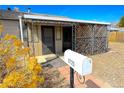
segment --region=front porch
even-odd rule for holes
[[[55,23],[57,22],[50,24],[52,23],[45,23],[41,21],[26,21],[28,20],[24,21],[24,22],[27,26],[27,34],[25,30],[24,29],[24,34],[25,38],[24,36],[25,41],[24,42],[26,46],[30,47],[31,51],[30,53],[31,57],[32,55],[37,57],[38,58],[43,59],[43,62],[46,62],[44,61],[50,58],[53,57],[53,58],[59,55],[62,55],[66,49],[73,49],[73,50],[75,49],[74,46],[75,43],[73,43],[75,39],[74,34],[75,34],[74,31],[74,23],[65,23],[67,22],[61,23]]]
[[[31,51],[30,50],[30,55],[37,56],[45,56],[44,59],[45,61],[47,56],[48,58],[49,56],[47,55],[58,55],[63,54],[66,49],[70,49],[75,51],[84,55],[92,55],[101,53],[109,51],[108,50],[108,35],[107,28],[108,24],[99,24],[95,23],[87,22],[86,23],[81,21],[71,20],[70,21],[65,19],[59,20],[54,19],[48,20],[49,19],[43,20],[42,17],[38,18],[34,16],[34,17],[29,18],[27,17],[23,19],[23,23],[25,24],[27,29],[23,31],[24,42],[26,46],[30,47]]]
[[[64,60],[64,54],[58,54],[60,55],[52,54],[47,54],[49,55],[36,56],[35,55],[36,59],[37,57],[38,63],[45,63],[53,60],[58,58],[62,60]]]

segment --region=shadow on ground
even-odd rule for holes
[[[85,88],[100,88],[100,86],[99,86],[94,82],[92,80],[88,79],[85,83],[85,84],[87,87]]]
[[[62,60],[62,59],[57,56],[58,57],[55,57],[47,59],[47,62],[43,63],[42,66],[45,67],[49,67],[51,68],[54,67],[56,68],[68,65]]]

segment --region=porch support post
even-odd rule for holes
[[[21,37],[21,41],[24,42],[23,35],[23,31],[22,20],[22,16],[18,16],[19,18],[19,24]]]
[[[76,25],[72,24],[72,50],[75,51],[76,49],[75,45],[76,46],[75,44],[76,42],[75,37],[76,39],[75,34],[75,27],[74,26]],[[74,88],[74,69],[70,67],[70,88]]]
[[[74,34],[74,49],[76,53],[76,23],[73,28]]]
[[[92,42],[92,53],[91,53],[93,56],[94,52],[94,46],[95,34],[95,25],[92,25],[92,29],[91,34],[92,32],[92,38],[91,36],[92,40],[91,38]]]
[[[108,26],[106,26],[106,53],[108,51],[108,47],[109,39],[108,40],[109,36],[110,30],[108,30]],[[116,34],[117,36],[117,33]]]
[[[27,22],[27,45],[29,48],[29,31],[30,27],[29,29],[29,24]]]
[[[72,50],[75,51],[76,51],[76,35],[75,28],[75,24],[73,24],[72,27]]]
[[[35,57],[35,50],[34,41],[35,43],[34,38],[34,33],[33,29],[34,31],[33,25],[34,27],[33,21],[32,19],[31,29],[32,27],[31,33],[32,31],[31,35],[33,38],[32,37],[33,41],[32,39],[33,47],[33,54]]]

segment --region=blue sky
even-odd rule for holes
[[[2,6],[1,4],[0,9],[7,9],[5,8],[9,7],[13,9],[14,7],[18,7],[20,10],[21,11],[27,12],[27,8],[31,8],[32,10],[32,12],[36,13],[51,14],[56,15],[65,16],[78,19],[89,20],[103,21],[106,22],[118,22],[123,15],[124,17],[124,5],[121,6],[113,5],[114,6],[108,5],[109,6],[105,5],[79,5],[81,6],[77,5],[38,5],[40,6],[36,5],[12,5],[14,6],[10,5],[6,5]]]

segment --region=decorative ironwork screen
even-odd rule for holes
[[[76,51],[82,54],[88,55],[101,53],[106,52],[108,47],[107,46],[107,42],[108,44],[107,39],[107,26],[105,25],[89,24],[77,24],[75,28],[76,34]]]

